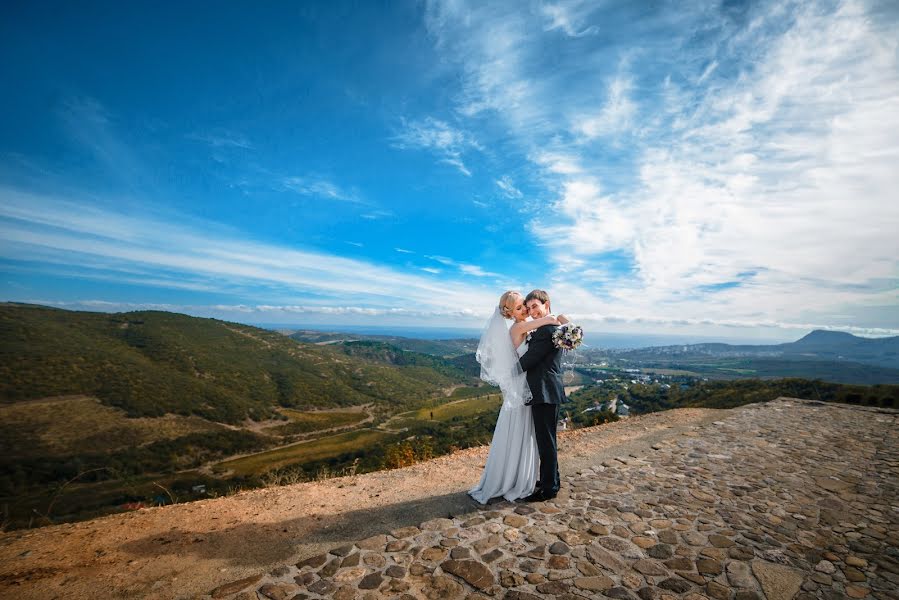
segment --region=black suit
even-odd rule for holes
[[[534,331],[529,342],[528,350],[520,359],[521,368],[525,371],[528,384],[532,394],[531,407],[540,462],[540,477],[541,489],[535,490],[547,497],[555,496],[560,487],[557,452],[556,433],[560,404],[567,401],[562,383],[562,370],[561,365],[562,351],[553,345],[552,336],[558,326],[546,325]]]

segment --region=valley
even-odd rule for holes
[[[141,508],[230,495],[248,489],[403,467],[468,448],[489,444],[501,401],[496,389],[479,382],[474,340],[427,340],[302,331],[275,332],[239,324],[152,311],[109,314],[66,311],[30,305],[5,304],[0,307],[2,394],[0,405],[0,493],[4,528],[34,527]],[[627,351],[586,347],[566,356],[565,380],[570,402],[562,407],[563,427],[577,429],[642,414],[683,407],[726,408],[788,396],[884,407],[899,405],[899,386],[882,384],[892,382],[892,340],[878,341],[877,352],[871,353],[862,339],[849,340],[858,354],[882,361],[880,365],[829,360],[841,356],[818,335],[799,357],[770,356],[771,350],[708,345],[655,348]]]

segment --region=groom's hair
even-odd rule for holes
[[[548,294],[545,290],[535,289],[528,293],[525,299],[525,304],[529,303],[531,300],[535,299],[539,300],[542,304],[550,304],[550,299]]]

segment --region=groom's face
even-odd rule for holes
[[[538,319],[546,316],[549,314],[549,310],[546,304],[535,298],[527,302],[528,313],[532,319]]]

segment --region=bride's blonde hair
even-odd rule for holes
[[[503,317],[508,319],[513,318],[512,312],[514,308],[514,297],[522,297],[521,293],[515,290],[506,291],[500,298],[498,305],[500,311]]]

